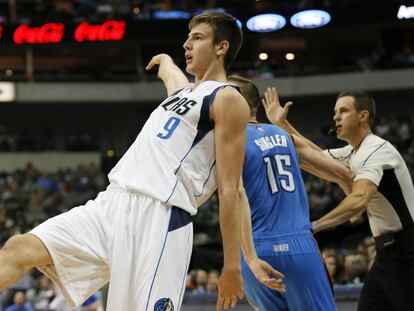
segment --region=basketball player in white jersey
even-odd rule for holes
[[[413,310],[414,298],[414,191],[413,182],[406,164],[404,160],[396,148],[387,141],[372,133],[372,126],[376,111],[375,103],[372,97],[363,91],[352,90],[341,92],[337,97],[334,110],[334,117],[335,125],[332,130],[336,132],[338,139],[346,141],[348,145],[342,148],[324,150],[325,154],[345,164],[355,173],[352,189],[345,199],[334,209],[318,220],[313,223],[315,232],[355,219],[362,213],[366,211],[375,241],[377,253],[373,266],[365,279],[358,306],[358,311],[406,311]],[[281,108],[275,87],[267,90],[264,102],[267,115],[271,122],[284,128],[291,133],[300,134],[286,119],[290,104]],[[314,149],[321,150],[315,144],[308,142]]]
[[[189,26],[190,32],[184,46],[187,65],[187,72],[195,76],[195,84],[191,86],[179,82],[167,85],[169,97],[154,110],[135,141],[109,174],[110,185],[107,190],[99,194],[97,198],[43,223],[28,233],[10,238],[0,252],[0,290],[4,290],[31,268],[37,267],[57,283],[70,306],[77,307],[106,283],[110,282],[107,311],[144,311],[180,310],[192,245],[192,227],[190,215],[195,215],[198,207],[218,188],[220,203],[220,223],[223,241],[224,265],[218,284],[219,295],[216,309],[234,307],[238,298],[243,296],[242,288],[240,255],[241,215],[237,204],[239,197],[239,179],[243,162],[249,109],[247,103],[235,88],[226,83],[226,69],[238,53],[242,39],[242,34],[233,16],[221,13],[206,13],[192,18]]]

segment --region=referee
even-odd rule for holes
[[[359,302],[358,311],[414,311],[414,189],[412,180],[406,164],[398,151],[387,141],[373,134],[371,129],[375,115],[375,103],[372,97],[363,91],[345,91],[338,95],[334,110],[335,131],[339,140],[345,140],[349,144],[343,148],[324,150],[326,154],[340,161],[350,168],[356,174],[349,194],[335,209],[313,223],[315,232],[352,220],[367,211],[370,227],[376,243],[377,255],[374,263],[365,280]],[[299,134],[286,119],[289,106],[281,107],[275,89],[267,90],[264,103],[269,120],[292,133]]]

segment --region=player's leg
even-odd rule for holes
[[[290,311],[300,311],[304,310],[311,311],[317,311],[321,310],[328,311],[335,311],[336,309],[332,289],[326,269],[315,240],[310,233],[306,233],[293,236],[283,241],[278,242],[288,245],[289,252],[280,253],[279,261],[282,267],[281,272],[285,274],[285,279],[286,289],[285,298]]]
[[[112,225],[114,207],[120,200],[115,193],[108,191],[102,193],[94,200],[89,201],[83,206],[79,206],[46,221],[29,232],[39,238],[46,247],[53,261],[46,264],[37,264],[37,268],[54,281],[58,285],[68,304],[74,308],[81,304],[109,281],[108,253],[109,233]]]
[[[168,232],[163,251],[160,255],[158,267],[153,276],[152,287],[149,293],[147,311],[158,310],[180,310],[185,290],[185,282],[191,257],[193,240],[193,227],[189,213],[175,207],[171,212],[170,222]]]
[[[36,237],[30,234],[24,234],[22,235],[18,235],[11,237],[0,251],[0,291],[5,290],[22,276],[27,271],[36,266],[43,266],[52,264],[52,259],[44,244]]]
[[[245,261],[246,260],[242,260],[242,270],[243,286],[246,297],[249,302],[255,310],[266,311],[287,311],[288,309],[286,304],[284,300],[284,295],[274,290],[269,289],[268,287],[262,284],[257,280]],[[278,265],[272,257],[264,257],[259,255],[260,258],[270,263],[274,267],[280,271]],[[273,243],[266,243],[267,242],[260,243],[260,242],[255,245],[261,249],[266,248],[265,244],[271,245]]]
[[[192,249],[192,224],[188,213],[178,208],[167,207],[159,201],[144,195],[131,195],[130,207],[118,215],[114,220],[117,231],[111,244],[110,255],[111,276],[107,307],[107,311],[130,310],[179,310],[184,292],[185,280]],[[164,306],[169,306],[175,309],[161,308]]]
[[[324,265],[321,257],[319,253],[309,253],[307,254],[300,254],[292,255],[291,258],[282,258],[288,260],[290,267],[286,269],[286,300],[290,310],[295,311],[307,310],[312,311],[324,310],[325,311],[336,311],[331,285]]]

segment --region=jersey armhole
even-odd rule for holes
[[[288,133],[288,134],[290,137],[294,145],[296,146],[294,137],[293,136],[291,133]]]
[[[211,107],[214,100],[216,96],[218,91],[226,87],[231,87],[235,88],[240,94],[240,89],[238,86],[229,84],[224,84],[226,85],[217,86],[219,87],[215,88],[211,94],[204,97],[202,107],[203,111],[204,109],[203,121],[207,123],[206,116],[206,110],[208,110],[208,121],[214,129],[214,121],[211,117]]]

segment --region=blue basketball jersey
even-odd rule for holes
[[[243,171],[243,180],[251,209],[253,236],[271,236],[291,232],[307,230],[311,228],[307,195],[304,183],[300,172],[298,155],[290,135],[282,129],[268,124],[249,124],[247,131],[246,156]]]
[[[298,155],[290,135],[282,129],[272,125],[262,124],[248,125],[246,148],[246,157],[243,172],[243,180],[250,205],[252,222],[253,236],[257,255],[285,275],[286,293],[282,294],[267,287],[257,280],[244,260],[242,264],[242,273],[246,297],[258,310],[265,311],[332,311],[336,310],[331,288],[317,244],[310,230],[309,209],[305,186],[300,172]]]

